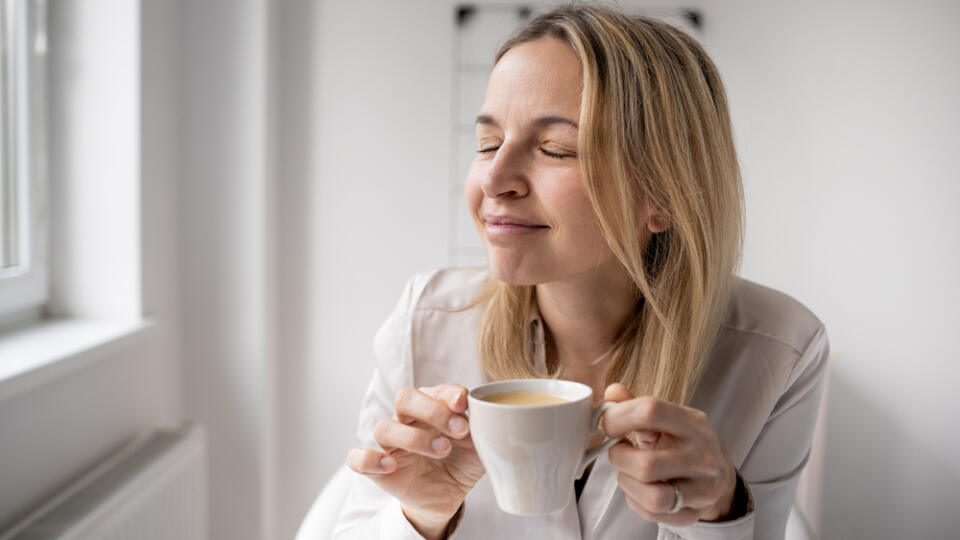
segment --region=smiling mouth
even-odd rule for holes
[[[487,234],[493,236],[509,236],[530,234],[547,230],[550,227],[542,225],[531,225],[510,223],[485,221],[484,227]]]
[[[487,224],[499,226],[505,226],[509,225],[514,226],[519,226],[531,228],[547,228],[548,226],[540,224],[530,221],[515,217],[509,216],[483,215],[483,221]]]

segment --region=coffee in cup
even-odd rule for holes
[[[521,391],[515,391],[511,392],[503,392],[487,396],[481,399],[488,402],[515,405],[547,405],[567,402],[568,400],[562,397],[546,393]]]

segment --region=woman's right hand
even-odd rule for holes
[[[485,472],[473,445],[465,412],[467,408],[467,389],[461,385],[446,383],[439,386],[427,388],[403,388],[396,394],[394,418],[381,420],[374,430],[374,437],[384,451],[356,448],[350,450],[347,456],[347,465],[356,472],[365,475],[398,500],[407,519],[427,538],[438,538],[442,535],[449,521],[457,512],[465,497]]]

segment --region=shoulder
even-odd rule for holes
[[[419,273],[410,278],[396,308],[377,334],[374,344],[376,355],[382,371],[391,371],[397,380],[402,380],[405,385],[433,385],[449,380],[456,380],[463,384],[477,384],[483,379],[476,360],[476,343],[480,309],[467,309],[483,294],[490,272],[485,268],[445,268]]]
[[[404,296],[410,313],[423,310],[434,311],[460,310],[475,301],[483,291],[489,277],[489,270],[484,267],[466,267],[464,268],[445,268],[432,270],[415,274],[408,282]]]
[[[452,310],[459,309],[473,302],[482,293],[490,271],[484,267],[473,267],[471,268],[444,268],[418,272],[409,278],[390,317],[408,317],[418,310]]]
[[[489,273],[486,268],[446,268],[417,273],[408,280],[393,310],[374,336],[374,352],[379,368],[388,378],[410,385],[416,379],[419,367],[431,361],[434,354],[447,354],[469,342],[470,336],[464,336],[466,325],[475,323],[476,310],[461,311],[476,300],[484,289]]]
[[[775,406],[785,407],[796,397],[804,394],[818,385],[824,376],[829,352],[829,345],[825,327],[818,317],[797,300],[783,293],[747,280],[738,278],[721,328],[705,368],[701,389],[711,399],[721,399],[724,394],[732,389],[750,398],[757,405],[764,403],[758,410],[772,412]]]
[[[772,346],[786,349],[798,356],[802,356],[818,335],[825,334],[824,325],[814,313],[804,305],[787,294],[742,278],[738,278],[732,293],[725,319],[721,326],[722,331],[740,334],[742,338],[754,341],[766,341]]]
[[[762,430],[770,421],[803,400],[818,400],[826,372],[829,346],[824,325],[812,311],[791,296],[745,279],[738,279],[729,303],[727,312],[694,397],[694,406],[709,412],[735,463],[742,464]]]

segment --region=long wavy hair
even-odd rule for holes
[[[594,5],[574,5],[556,8],[531,20],[498,50],[496,60],[518,44],[550,36],[567,42],[580,60],[583,82],[578,150],[583,183],[608,245],[636,284],[637,307],[622,327],[607,360],[606,383],[621,382],[635,395],[650,395],[685,405],[689,402],[725,314],[740,261],[743,231],[743,193],[724,89],[715,66],[698,42],[681,30],[657,20]],[[492,276],[476,305],[484,305],[479,338],[479,356],[486,375],[493,380],[537,377],[529,319],[536,295],[535,286],[510,285]],[[669,224],[668,230],[652,235],[647,245],[643,245],[641,202],[648,201]],[[563,378],[562,368],[551,362],[547,365],[549,377]]]

